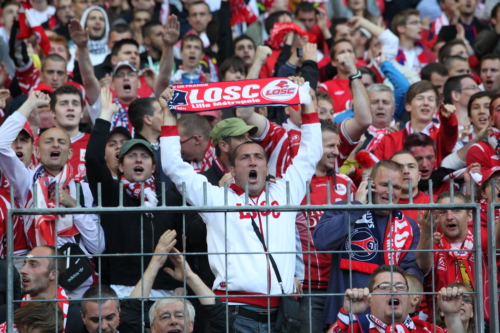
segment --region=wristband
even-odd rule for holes
[[[362,73],[358,70],[359,71],[355,74],[351,76],[349,76],[349,80],[352,81],[356,79],[361,79],[362,75]]]

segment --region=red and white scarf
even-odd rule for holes
[[[5,323],[0,324],[0,333],[7,333],[7,322],[3,322]],[[13,332],[16,333],[18,332],[17,326],[14,323],[13,328]]]
[[[210,141],[207,147],[202,161],[200,162],[196,161],[192,161],[191,164],[193,168],[196,173],[200,173],[205,171],[209,169],[212,165],[213,160],[216,158],[215,148],[213,144],[211,138]]]
[[[488,204],[487,199],[483,198],[480,200],[479,201],[480,207],[480,211],[481,223],[487,223],[488,217]],[[499,219],[500,215],[500,209],[495,209],[494,216],[496,222]]]
[[[392,324],[388,325],[383,322],[372,314],[367,316],[370,323],[370,333],[374,327],[378,332],[383,333],[387,333],[391,332],[398,333],[408,333],[416,328],[415,324],[409,316],[408,316],[403,323],[397,324]]]
[[[474,251],[459,251],[462,250],[473,250],[474,241],[472,232],[469,229],[466,238],[460,248],[453,248],[443,235],[440,240],[439,245],[440,249],[452,250],[455,249],[456,251],[437,252],[438,259],[437,262],[445,261],[444,262],[447,268],[443,274],[437,274],[437,279],[442,280],[440,284],[444,286],[456,281],[467,283],[474,290]],[[455,269],[451,269],[458,263],[458,273]]]
[[[413,230],[409,222],[406,218],[406,216],[399,211],[394,212],[396,213],[390,215],[387,225],[385,234],[386,234],[384,241],[383,250],[386,251],[398,251],[396,252],[384,252],[384,261],[386,265],[395,265],[399,266],[403,258],[411,247],[413,239]]]
[[[144,205],[148,207],[156,207],[158,202],[156,194],[156,188],[155,179],[152,175],[149,179],[144,182]],[[123,185],[125,190],[127,194],[133,198],[140,200],[141,196],[141,184],[143,183],[137,182],[130,182],[122,175],[120,180]]]
[[[112,118],[111,123],[112,124],[111,129],[113,129],[116,127],[125,127],[128,131],[132,133],[133,129],[129,121],[128,116],[128,109],[125,109],[121,103],[119,101],[117,97],[113,100],[113,105],[115,105],[119,107],[119,111],[115,114],[114,114]]]
[[[379,129],[372,125],[370,125],[368,129],[368,131],[373,137],[373,138],[370,142],[366,148],[369,151],[374,151],[385,135],[390,133],[390,131],[385,128]]]
[[[63,328],[62,332],[64,333],[66,325],[68,313],[69,305],[69,299],[65,292],[65,291],[62,287],[58,286],[57,289],[57,296],[58,304],[62,311],[63,315]],[[23,297],[22,301],[28,300],[32,300],[31,295],[27,294]],[[22,306],[26,304],[25,302],[22,302],[21,305]]]
[[[56,231],[58,236],[69,237],[76,235],[79,231],[74,224],[72,215],[26,215],[25,219],[27,234],[29,240],[33,247],[45,245],[56,246],[55,241],[55,237]],[[73,178],[73,169],[70,163],[66,164],[57,176],[53,176],[48,173],[42,165],[39,165],[35,171],[33,179],[34,185],[33,189],[28,193],[28,199],[26,204],[26,208],[30,208],[34,207],[34,193],[36,192],[37,201],[36,206],[39,208],[56,208],[56,200],[51,198],[52,193],[55,193],[57,185],[61,189],[67,189],[70,194],[77,189]]]

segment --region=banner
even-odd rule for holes
[[[174,96],[172,100],[168,101],[168,105],[173,113],[186,113],[218,110],[235,108],[239,107],[284,106],[302,104],[310,104],[311,102],[309,91],[310,89],[308,82],[300,86],[285,78],[267,78],[262,79],[208,83],[173,85]]]

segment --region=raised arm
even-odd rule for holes
[[[197,296],[214,296],[209,298],[203,297],[199,298],[200,303],[204,305],[210,305],[215,304],[215,295],[211,289],[203,282],[199,276],[192,271],[189,265],[185,259],[176,248],[172,248],[171,253],[177,254],[169,256],[170,260],[174,266],[174,269],[168,268],[170,267],[165,268],[165,272],[172,276],[175,280],[180,281],[186,279],[186,283],[193,291]]]
[[[435,214],[433,217],[433,223],[431,227],[431,216],[430,211],[426,210],[422,215],[419,211],[419,223],[421,228],[420,235],[420,239],[416,250],[433,250],[433,235],[436,230],[437,226],[437,217]],[[424,275],[426,275],[431,269],[433,265],[433,253],[428,251],[423,252],[416,252],[416,260],[417,264]]]
[[[101,191],[102,205],[109,206],[112,195],[113,188],[109,184],[113,184],[113,177],[106,163],[105,156],[105,151],[111,125],[110,121],[114,113],[117,113],[118,107],[112,104],[111,94],[108,88],[102,88],[101,104],[101,111],[99,119],[97,119],[94,127],[91,133],[85,156],[88,182],[93,195],[97,201],[98,195],[97,190],[98,182],[102,184]]]
[[[355,79],[350,82],[353,101],[354,118],[347,119],[345,125],[345,129],[351,140],[355,142],[359,140],[369,127],[372,121],[372,117],[370,109],[370,104],[368,95],[361,79]],[[338,62],[340,67],[346,67],[349,71],[351,76],[357,74],[358,70],[351,55],[347,54],[342,54],[338,56]]]
[[[173,99],[173,90],[169,86],[160,96],[159,100],[164,116],[160,144],[163,171],[172,181],[180,193],[184,182],[186,185],[187,201],[192,205],[197,206],[201,206],[205,204],[204,199],[204,187],[203,183],[207,183],[207,205],[211,205],[213,201],[223,196],[224,190],[210,184],[205,176],[196,173],[190,164],[183,162],[180,152],[180,139],[178,131],[176,117],[171,112],[166,101]]]
[[[160,96],[164,90],[169,86],[170,80],[173,68],[174,58],[174,45],[177,41],[180,35],[180,24],[177,19],[176,15],[170,15],[166,24],[163,37],[163,46],[161,60],[160,58],[159,74],[155,83],[154,88],[154,92],[156,96]]]
[[[259,76],[260,71],[262,67],[265,63],[267,59],[272,53],[271,47],[259,45],[257,48],[253,63],[246,77],[246,79],[257,79]]]
[[[167,259],[168,255],[174,247],[176,243],[176,234],[175,230],[167,230],[161,237],[155,249],[155,255],[151,256],[151,260],[146,270],[143,275],[143,277],[136,285],[134,289],[130,295],[130,297],[148,297],[150,293],[155,279],[159,271],[164,265]]]
[[[88,29],[83,29],[79,21],[73,18],[68,26],[71,39],[76,44],[77,48],[76,57],[78,61],[83,84],[86,92],[87,100],[90,105],[94,105],[98,98],[100,93],[100,85],[94,73],[94,68],[91,61],[88,47],[89,35]]]
[[[37,112],[49,107],[50,97],[42,92],[37,91],[31,93],[25,103],[10,117],[6,120],[0,128],[0,167],[3,173],[12,185],[14,185],[14,194],[16,199],[20,205],[25,205],[28,191],[32,183],[31,177],[32,173],[19,159],[11,147],[12,143],[22,129],[28,118],[33,111]]]
[[[445,319],[445,323],[449,333],[465,333],[465,329],[461,319],[461,315],[460,315],[462,304],[462,298],[463,290],[460,288],[454,287],[452,288],[443,288],[439,291],[438,296],[438,305],[441,310],[444,314]]]

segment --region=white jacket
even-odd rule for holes
[[[222,253],[218,255],[209,255],[210,266],[216,277],[213,288],[217,294],[223,295],[227,289],[234,294],[248,293],[253,294],[269,294],[280,295],[281,291],[274,271],[263,253],[255,254],[239,254],[243,252],[265,252],[252,227],[251,214],[262,232],[269,252],[291,252],[287,254],[273,254],[283,281],[284,292],[289,294],[294,292],[295,246],[295,220],[296,212],[253,213],[239,212],[227,213],[227,236],[226,231],[225,213],[204,212],[200,214],[207,226],[207,236],[208,252]],[[289,181],[290,197],[290,205],[299,205],[306,194],[306,182],[310,180],[322,155],[322,135],[317,113],[303,115],[302,136],[299,151],[283,178],[269,185],[269,200],[272,205],[286,205],[286,182]],[[224,189],[209,184],[204,176],[196,173],[189,164],[183,162],[180,152],[180,140],[176,126],[162,126],[161,153],[163,170],[181,192],[182,182],[186,183],[187,202],[194,206],[204,205],[203,183],[207,181],[207,206],[224,206]],[[233,183],[228,191],[228,206],[245,206],[245,192]],[[231,303],[241,303],[267,306],[267,298],[255,297],[228,298]],[[266,193],[264,189],[259,196],[249,198],[249,205],[265,205]],[[271,306],[277,306],[278,300],[271,301]]]

